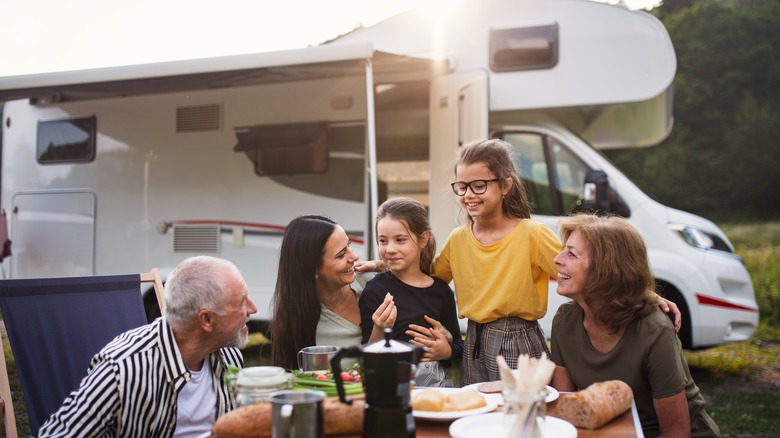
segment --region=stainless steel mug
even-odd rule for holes
[[[298,352],[297,357],[298,365],[301,370],[306,372],[315,371],[327,371],[331,369],[330,359],[339,351],[339,347],[329,346],[308,346],[310,347],[305,347]]]
[[[270,395],[269,399],[272,404],[272,438],[324,438],[323,404],[326,394],[319,391],[297,390],[277,391]]]

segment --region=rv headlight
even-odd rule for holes
[[[733,251],[729,243],[716,234],[710,233],[688,225],[678,224],[669,224],[668,227],[681,237],[685,242],[694,247],[701,249],[714,249],[734,254]]]
[[[692,246],[703,249],[708,249],[712,248],[714,243],[712,238],[710,238],[708,234],[702,231],[692,227],[684,225],[678,225],[672,224],[668,227],[676,232],[685,242]]]

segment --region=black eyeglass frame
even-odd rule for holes
[[[457,181],[452,183],[451,184],[452,189],[456,196],[465,196],[469,189],[476,195],[482,194],[486,193],[488,186],[489,182],[498,182],[502,180],[499,178],[495,178],[493,179],[479,179],[468,182]],[[476,182],[480,182],[485,184],[484,190],[480,191],[476,191],[471,185]],[[461,185],[465,185],[465,188],[463,188],[462,193],[459,193],[459,188],[461,188]]]

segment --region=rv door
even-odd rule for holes
[[[473,140],[484,139],[488,137],[488,87],[487,72],[483,70],[446,75],[435,79],[432,83],[430,94],[430,218],[433,231],[438,240],[443,243],[453,228],[458,225],[459,206],[450,188],[454,175],[452,166],[459,147]]]

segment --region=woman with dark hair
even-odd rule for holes
[[[273,300],[273,312],[270,330],[272,341],[272,364],[289,369],[297,368],[297,352],[304,347],[316,345],[346,346],[361,344],[360,311],[358,304],[359,293],[351,285],[356,279],[354,264],[359,257],[351,250],[349,238],[343,228],[335,220],[319,215],[303,215],[294,219],[286,228],[281,247],[277,280]]]
[[[565,247],[554,259],[558,269],[558,293],[574,301],[561,305],[553,320],[551,342],[552,357],[556,365],[552,385],[560,391],[578,391],[595,382],[617,379],[631,386],[645,436],[720,436],[719,428],[704,410],[704,400],[691,376],[672,322],[659,308],[645,245],[640,234],[627,220],[619,217],[600,217],[592,215],[579,215],[564,220],[560,229]]]

